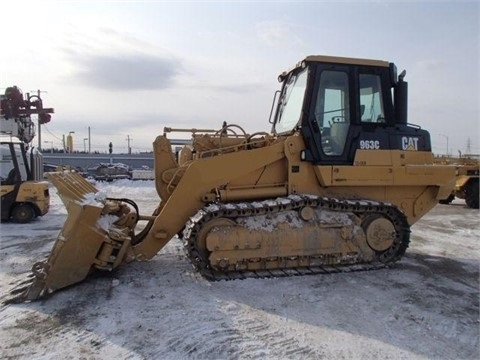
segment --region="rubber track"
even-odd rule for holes
[[[205,278],[213,281],[252,278],[260,278],[294,276],[312,274],[323,274],[381,269],[399,260],[404,254],[409,245],[410,229],[406,217],[398,208],[391,204],[367,200],[341,200],[311,195],[289,195],[291,196],[258,202],[227,203],[213,204],[205,207],[197,212],[186,224],[183,237],[187,255],[194,266]],[[221,272],[213,270],[207,261],[200,256],[196,241],[197,235],[204,224],[215,218],[227,218],[231,219],[268,214],[273,214],[277,212],[300,209],[306,206],[324,209],[330,211],[351,212],[358,216],[363,217],[373,214],[377,214],[387,217],[394,225],[397,232],[397,236],[392,247],[377,256],[377,260],[369,263],[352,263],[332,266],[332,265],[249,271],[227,272]]]

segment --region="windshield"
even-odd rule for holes
[[[10,148],[9,144],[2,144],[0,147],[0,179],[3,184],[8,185],[12,185],[16,182],[17,178],[17,173]],[[27,181],[27,171],[25,162],[22,154],[22,150],[19,144],[13,144],[13,149],[17,162],[18,166],[18,170],[20,170],[20,177],[22,181]]]
[[[277,114],[275,122],[275,133],[284,133],[293,130],[298,123],[300,119],[304,98],[307,80],[307,70],[306,68],[297,73],[292,73],[288,76],[279,101]]]

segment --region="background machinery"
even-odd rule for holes
[[[49,174],[68,210],[68,217],[47,260],[34,264],[32,281],[16,288],[10,301],[33,300],[82,280],[91,273],[100,270],[110,271],[125,263],[153,258],[175,235],[183,239],[188,257],[202,275],[211,280],[293,275],[378,268],[395,262],[401,258],[409,244],[410,226],[450,193],[454,184],[454,168],[434,164],[429,133],[418,126],[407,124],[407,84],[404,80],[405,72],[397,76],[395,64],[382,61],[324,56],[308,56],[294,67],[278,76],[282,86],[272,121],[272,131],[247,134],[239,125],[225,124],[217,131],[192,129],[192,147],[186,147],[175,157],[166,134],[157,137],[154,143],[156,189],[160,198],[159,206],[151,216],[142,215],[132,200],[95,196],[97,189],[74,173],[53,173]],[[136,230],[140,221],[147,223],[142,230]]]
[[[27,94],[26,100],[18,87],[14,86],[7,88],[4,95],[0,95],[1,112],[0,117],[0,171],[1,221],[12,219],[17,222],[26,223],[38,216],[46,215],[49,208],[49,197],[48,182],[42,181],[43,175],[43,162],[41,153],[29,145],[35,135],[35,127],[30,115],[37,114],[40,125],[50,121],[52,109],[43,108],[43,104],[39,95],[31,96]]]
[[[466,156],[454,157],[443,157],[435,158],[436,163],[453,165],[456,169],[456,177],[455,186],[451,194],[445,199],[440,200],[440,203],[445,204],[451,203],[456,197],[465,200],[466,206],[473,209],[479,209],[479,183],[480,161],[478,156],[474,156],[464,155]]]

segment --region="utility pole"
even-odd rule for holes
[[[128,154],[131,154],[130,140],[134,140],[131,138],[130,139],[130,135],[127,135],[127,139],[125,140],[127,140]]]
[[[37,120],[38,124],[38,150],[41,151],[42,149],[41,142],[42,144],[41,135],[41,121],[39,116]],[[37,93],[38,99],[40,99],[40,94],[41,92],[38,88]],[[30,96],[27,92],[27,99],[30,100]]]
[[[448,136],[443,134],[438,134],[441,136],[446,138],[446,155],[448,158],[449,154],[449,138]]]
[[[37,114],[38,118],[37,117],[38,127],[38,149],[40,152],[42,148],[41,131],[41,125],[49,122],[51,117],[50,114],[54,112],[54,108],[44,108],[43,103],[41,97],[41,92],[47,92],[45,91],[37,90],[37,95],[30,95],[30,93],[26,93],[27,112],[28,116],[31,114]]]
[[[466,154],[471,154],[471,140],[469,136],[467,139]]]
[[[91,151],[91,130],[89,125],[88,127],[88,152],[90,155]]]

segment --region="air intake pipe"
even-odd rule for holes
[[[394,103],[396,123],[399,124],[407,124],[408,120],[408,83],[403,80],[407,72],[404,69],[398,77],[398,81],[395,86],[394,91]]]

